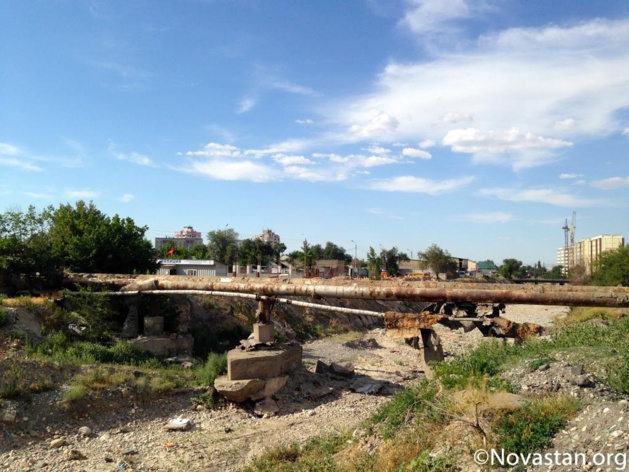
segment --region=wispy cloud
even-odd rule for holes
[[[217,159],[209,161],[193,161],[179,170],[186,172],[193,173],[206,176],[217,180],[236,181],[246,181],[262,183],[278,180],[278,175],[271,167],[250,161],[229,161],[221,159]]]
[[[391,192],[420,193],[431,195],[437,195],[458,190],[470,184],[475,179],[472,177],[465,177],[438,181],[411,176],[401,176],[388,179],[382,179],[374,181],[368,185],[369,189]]]
[[[154,167],[158,165],[150,158],[142,154],[135,152],[125,153],[118,151],[115,144],[110,140],[108,147],[109,152],[113,155],[116,159],[133,163],[138,165],[145,166]]]
[[[136,197],[132,194],[125,194],[120,197],[120,201],[124,203],[128,203],[134,200],[135,198]]]
[[[542,188],[538,189],[524,189],[520,190],[509,188],[493,188],[491,189],[483,189],[479,191],[479,195],[498,198],[502,200],[514,202],[527,202],[542,203],[555,206],[572,208],[577,207],[587,207],[605,204],[604,200],[587,198],[574,195],[562,190]]]
[[[0,166],[11,167],[26,171],[42,171],[42,168],[30,162],[24,161],[23,159],[15,158],[8,158],[0,156]]]
[[[517,169],[546,164],[555,160],[578,138],[605,136],[620,130],[617,117],[617,109],[629,107],[629,48],[629,19],[616,20],[593,20],[575,25],[534,28],[514,28],[479,37],[474,43],[456,50],[435,51],[433,60],[421,62],[389,63],[381,73],[372,92],[327,105],[321,109],[329,121],[346,130],[334,137],[339,141],[349,143],[376,139],[383,144],[408,141],[439,142],[454,152],[469,154],[476,163],[510,165]],[[404,21],[416,31],[430,31],[448,24],[450,20],[470,15],[470,2],[461,1],[449,2],[416,0],[408,3],[413,7]]]
[[[91,199],[100,196],[100,192],[95,191],[90,189],[66,189],[64,192],[64,197],[72,199]]]
[[[408,148],[404,148],[402,152],[403,157],[404,156],[417,158],[424,159],[431,159],[432,155],[428,152],[422,149]]]
[[[314,123],[314,121],[310,119],[296,119],[295,122],[299,124],[310,124]]]
[[[475,223],[505,223],[513,220],[513,215],[508,213],[500,212],[489,212],[485,213],[473,213],[462,216],[464,220]]]
[[[559,176],[560,179],[577,179],[583,176],[582,174],[568,173],[561,173]]]
[[[613,178],[604,179],[591,182],[591,186],[605,190],[613,190],[618,188],[627,187],[629,188],[629,177],[611,177]]]

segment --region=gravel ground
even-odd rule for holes
[[[0,469],[10,471],[232,471],[239,470],[266,448],[298,442],[323,433],[357,428],[360,422],[371,415],[397,391],[424,376],[419,353],[401,341],[386,337],[383,329],[374,329],[363,334],[361,338],[342,336],[309,342],[304,345],[304,367],[293,374],[286,386],[275,395],[280,411],[276,417],[258,417],[252,413],[252,407],[229,404],[215,411],[193,406],[190,393],[165,398],[149,403],[122,403],[115,411],[87,414],[80,419],[55,415],[60,392],[39,394],[33,403],[11,402],[1,412],[18,411],[16,420],[13,424],[0,423]],[[624,452],[628,442],[626,420],[629,416],[626,400],[596,395],[593,389],[591,403],[557,438],[554,447],[575,451],[604,451]],[[549,326],[557,317],[564,316],[568,310],[563,307],[522,306],[508,307],[504,316],[517,322],[531,322]],[[462,352],[477,344],[482,338],[477,331],[465,334],[438,327],[447,356]],[[317,360],[325,362],[351,362],[356,374],[348,379],[314,373]],[[186,431],[166,431],[163,426],[175,417],[188,419],[192,427]],[[519,377],[533,389],[536,378]],[[361,388],[378,392],[372,394],[358,393]],[[578,468],[555,468],[551,470],[582,470]],[[591,470],[626,470],[612,468]]]

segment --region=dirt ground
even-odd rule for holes
[[[424,371],[418,352],[400,340],[388,338],[381,327],[360,333],[352,333],[309,342],[303,345],[303,367],[294,373],[287,384],[275,396],[279,409],[279,415],[261,418],[253,413],[253,406],[229,404],[214,410],[194,405],[191,400],[197,394],[188,392],[151,402],[120,403],[120,408],[95,414],[89,413],[79,419],[57,413],[61,391],[38,394],[29,405],[22,402],[6,402],[0,414],[16,413],[13,423],[0,422],[0,469],[10,471],[220,471],[238,471],[267,448],[305,441],[311,437],[329,432],[350,430],[357,436],[360,422],[370,416],[399,390],[422,378]],[[565,315],[566,307],[507,306],[506,317],[519,322],[527,321],[549,326],[555,318]],[[467,333],[438,328],[446,356],[458,354],[476,345],[483,338],[477,330]],[[354,369],[354,376],[344,378],[314,373],[316,361],[350,363]],[[169,421],[177,418],[189,420],[191,428],[185,431],[168,431],[163,428]],[[597,421],[595,417],[584,421]]]

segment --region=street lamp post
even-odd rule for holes
[[[356,270],[357,258],[357,245],[355,241],[353,240],[350,241],[353,242],[355,246],[355,254],[353,264],[353,270],[356,277],[357,279],[358,277],[358,275]]]

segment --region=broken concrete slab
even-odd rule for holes
[[[264,380],[260,379],[251,379],[231,381],[227,376],[219,376],[214,383],[214,388],[229,401],[240,403],[250,400],[252,396],[256,396],[264,390],[266,384]]]
[[[228,371],[228,378],[233,381],[237,380],[254,379],[268,379],[281,376],[285,374],[293,371],[300,367],[302,362],[302,347],[298,344],[276,346],[276,349],[270,350],[244,351],[240,349],[233,349],[229,351],[227,355]]]
[[[372,395],[377,393],[384,387],[385,383],[381,381],[379,381],[366,377],[358,378],[352,382],[352,384],[348,387],[354,392],[368,395]]]
[[[257,401],[263,399],[269,398],[283,387],[287,382],[290,376],[283,376],[270,379],[265,379],[265,384],[263,389],[250,397],[253,401]]]

